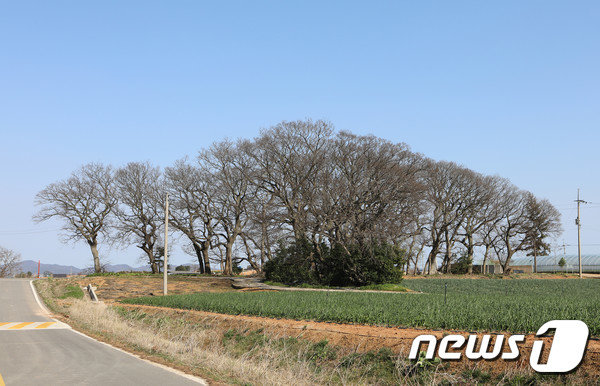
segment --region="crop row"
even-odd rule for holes
[[[545,322],[555,319],[578,319],[587,323],[593,336],[600,336],[600,280],[520,280],[456,279],[450,280],[425,279],[421,280],[406,280],[403,284],[412,289],[423,292],[418,294],[394,293],[314,292],[202,293],[161,297],[146,297],[123,300],[125,303],[140,304],[226,313],[306,320],[324,321],[405,327],[419,327],[445,329],[524,332],[534,332]]]

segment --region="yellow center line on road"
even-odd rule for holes
[[[20,329],[24,327],[34,323],[35,322],[24,322],[19,324],[18,324],[14,326],[9,327],[8,329]]]
[[[10,323],[11,322],[0,322],[0,327],[6,325]],[[0,386],[2,386],[1,383]]]
[[[1,373],[0,375],[0,386],[5,386],[5,384],[3,380]]]
[[[46,322],[44,323],[43,323],[35,327],[37,329],[43,329],[48,327],[56,323],[54,322]]]

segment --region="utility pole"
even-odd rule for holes
[[[574,201],[577,202],[577,216],[576,221],[575,221],[578,228],[578,248],[579,270],[579,277],[582,278],[582,271],[581,250],[581,237],[580,232],[581,228],[580,215],[580,204],[583,203],[588,203],[585,201],[580,199],[580,192],[578,188],[577,198],[578,199]]]
[[[563,245],[562,243],[563,251],[563,257],[565,261],[565,262],[568,269],[568,264],[566,260],[566,245],[563,239]],[[561,268],[564,273],[564,267],[561,267]]]
[[[166,196],[165,213],[165,226],[164,245],[163,268],[163,295],[167,295],[168,290],[167,286],[168,266],[168,231],[169,209],[169,198],[167,192]]]
[[[537,239],[534,239],[534,248],[533,252],[534,256],[534,273],[537,273]]]

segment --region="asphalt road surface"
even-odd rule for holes
[[[0,279],[0,386],[4,380],[5,386],[22,385],[198,385],[202,380],[184,376],[152,364],[77,333],[64,324],[55,321],[47,316],[35,300],[29,281],[24,279]]]

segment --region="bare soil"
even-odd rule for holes
[[[154,276],[142,277],[114,277],[110,276],[104,277],[100,276],[98,277],[87,277],[71,279],[80,286],[84,287],[90,284],[96,288],[96,293],[99,299],[106,302],[112,302],[131,297],[154,296],[162,296],[163,292],[163,278]],[[176,277],[170,276],[168,282],[168,294],[181,294],[203,292],[219,292],[234,291],[232,284],[232,279],[228,278],[212,277]]]

